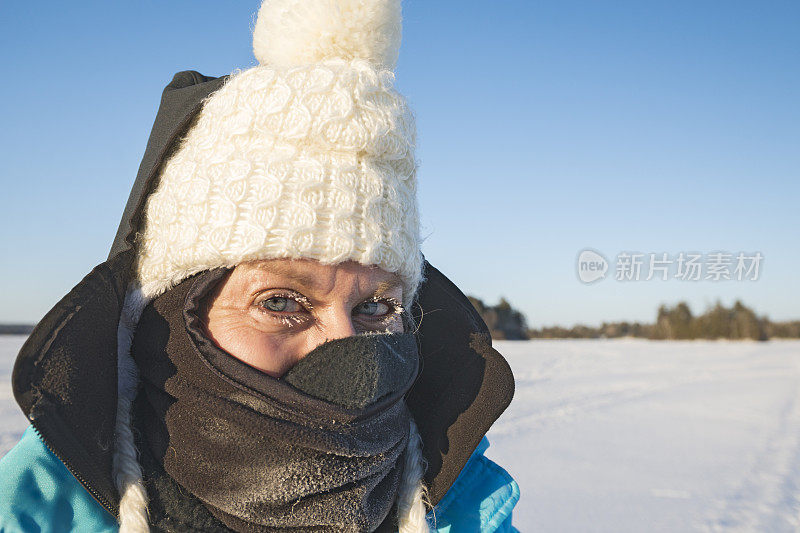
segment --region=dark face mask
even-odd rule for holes
[[[148,456],[143,462],[148,493],[157,492],[173,479],[211,514],[201,520],[238,531],[373,531],[388,520],[397,496],[409,434],[410,415],[403,399],[418,373],[419,356],[416,339],[411,333],[371,333],[328,341],[311,351],[281,379],[273,378],[227,354],[205,337],[198,317],[203,299],[226,272],[218,269],[189,279],[155,300],[144,311],[134,339],[133,354],[140,369],[143,387],[135,404],[135,423]],[[189,522],[185,526],[213,529],[196,523],[202,513],[179,511],[172,495],[151,503],[151,513],[164,523]]]

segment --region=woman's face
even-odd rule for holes
[[[219,347],[238,359],[274,377],[280,377],[309,352],[325,341],[371,331],[402,332],[402,285],[399,277],[376,266],[365,266],[352,261],[327,266],[310,259],[275,259],[245,263],[237,266],[221,281],[209,298],[205,320],[207,336]]]

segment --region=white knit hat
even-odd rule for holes
[[[408,308],[420,282],[422,266],[416,193],[415,120],[404,98],[392,87],[401,38],[401,0],[264,0],[254,30],[254,52],[261,65],[233,73],[223,86],[205,100],[198,118],[161,171],[159,183],[147,202],[143,231],[137,237],[137,280],[146,299],[154,298],[187,277],[204,270],[259,259],[284,258],[313,258],[327,265],[352,260],[399,274],[404,286],[403,302]]]

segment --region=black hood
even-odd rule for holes
[[[133,240],[140,227],[145,201],[156,184],[159,171],[197,115],[205,98],[223,85],[227,77],[213,78],[191,71],[178,72],[163,93],[161,103],[133,188],[107,261],[97,266],[40,321],[18,354],[12,377],[15,399],[44,441],[83,485],[109,511],[118,517],[119,496],[112,479],[113,440],[117,399],[117,331],[125,295],[131,276],[134,256]],[[488,328],[464,294],[445,276],[425,260],[423,272],[424,279],[411,310],[420,326],[417,334],[422,370],[406,401],[418,425],[428,466],[425,476],[432,503],[437,503],[451,486],[485,433],[511,402],[515,381],[506,360],[492,347]]]

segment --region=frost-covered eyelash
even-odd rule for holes
[[[307,318],[294,315],[278,315],[272,314],[271,316],[276,320],[280,322],[285,325],[290,326],[304,322]]]
[[[272,311],[263,307],[263,302],[275,298],[284,298],[293,300],[305,307],[307,311],[313,310],[313,306],[305,296],[297,293],[275,293],[259,301],[257,306],[260,311],[268,315],[273,319],[281,323],[290,327],[308,320],[308,315],[288,314],[284,314],[280,312]],[[405,311],[402,304],[398,299],[388,296],[374,296],[361,303],[374,302],[381,302],[386,303],[391,307],[390,312],[376,319],[376,322],[386,323],[390,322]]]
[[[373,318],[367,318],[379,329],[384,328],[388,329],[401,315],[405,311],[400,301],[392,297],[384,296],[375,296],[361,303],[374,302],[382,302],[387,304],[392,309],[384,315]]]
[[[387,303],[392,308],[390,312],[386,314],[386,317],[393,317],[393,315],[398,315],[403,313],[404,309],[401,302],[394,297],[386,296],[374,296],[361,303],[374,302],[380,302]]]
[[[314,308],[309,300],[304,296],[298,293],[286,292],[276,292],[258,301],[256,306],[258,307],[259,311],[282,324],[289,326],[293,326],[301,323],[308,319],[307,315],[292,314],[269,310],[263,306],[263,303],[273,298],[283,298],[295,301],[306,309],[306,311],[310,311]]]

